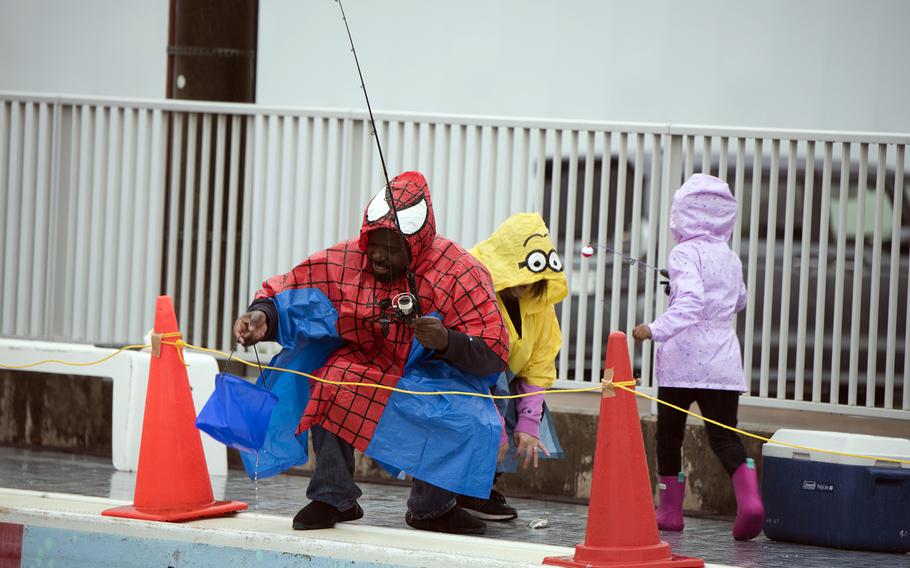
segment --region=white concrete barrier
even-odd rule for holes
[[[110,378],[113,382],[112,405],[112,462],[115,468],[122,471],[137,471],[151,354],[146,351],[125,351],[97,365],[79,366],[48,362],[26,369],[35,372]],[[0,338],[0,363],[7,365],[24,365],[48,359],[77,363],[96,361],[114,353],[115,349],[103,348],[82,344],[33,341],[13,338]],[[209,355],[185,351],[188,378],[197,414],[214,390],[214,379],[219,370],[216,360]],[[227,475],[226,447],[200,431],[208,470],[211,475]]]

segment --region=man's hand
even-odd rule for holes
[[[634,338],[639,341],[643,341],[652,338],[650,327],[646,324],[639,324],[633,329],[632,334]]]
[[[413,324],[416,339],[425,347],[439,351],[445,351],[448,346],[448,330],[439,319],[433,317],[424,316],[415,319]]]
[[[518,459],[524,454],[524,459],[522,467],[526,469],[532,462],[535,469],[539,463],[539,455],[538,450],[542,451],[545,455],[549,456],[550,454],[541,442],[536,438],[524,432],[515,432],[514,437],[515,443],[517,447],[515,452]]]
[[[241,345],[248,346],[253,345],[261,341],[268,331],[268,324],[266,314],[258,310],[254,310],[241,315],[236,321],[233,328],[234,336]]]

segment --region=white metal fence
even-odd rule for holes
[[[440,232],[470,247],[514,211],[542,210],[561,251],[572,293],[558,308],[565,338],[558,364],[561,386],[600,377],[606,334],[652,319],[667,303],[653,272],[623,262],[603,246],[662,267],[672,244],[667,226],[672,193],[688,175],[701,170],[727,179],[741,206],[732,245],[743,258],[750,295],[747,309],[736,319],[752,393],[747,403],[910,418],[910,347],[907,337],[910,259],[910,192],[905,155],[910,135],[789,131],[378,113],[376,120],[391,173],[419,168],[430,182]],[[138,340],[151,326],[154,297],[161,292],[175,296],[180,323],[189,342],[228,349],[232,322],[265,277],[285,271],[310,253],[356,233],[366,199],[382,185],[377,155],[365,113],[166,101],[106,100],[0,93],[0,151],[2,283],[0,334],[97,343],[124,343]],[[629,344],[645,388],[652,388],[652,346]],[[577,252],[587,242],[603,245],[594,257],[585,260]]]

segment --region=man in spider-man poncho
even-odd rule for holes
[[[279,342],[283,348],[271,365],[306,372],[329,381],[386,385],[416,392],[461,391],[487,393],[508,359],[508,335],[497,306],[491,279],[486,269],[460,246],[436,234],[432,204],[425,179],[419,172],[404,172],[392,180],[390,193],[383,189],[373,197],[366,210],[359,238],[345,241],[309,257],[286,274],[267,279],[248,311],[235,323],[234,334],[244,346],[265,339]],[[265,445],[258,457],[242,456],[250,476],[266,477],[306,461],[306,432],[312,432],[317,464],[306,495],[312,501],[295,516],[294,529],[326,528],[364,515],[357,501],[362,493],[353,481],[355,447],[396,474],[407,473],[414,478],[405,521],[414,528],[457,533],[482,533],[485,525],[455,505],[455,493],[488,498],[494,476],[501,424],[491,399],[451,394],[422,396],[350,384],[327,384],[288,373],[266,372],[259,382],[280,396]],[[406,272],[409,263],[415,279],[421,317],[409,316],[395,306],[410,292]],[[397,227],[387,196],[391,193],[397,214]]]

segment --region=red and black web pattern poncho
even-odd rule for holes
[[[338,312],[337,330],[344,344],[331,354],[325,364],[312,374],[326,379],[351,383],[376,383],[393,386],[398,382],[409,354],[414,333],[410,327],[390,317],[393,297],[409,291],[404,276],[393,282],[383,282],[374,278],[365,252],[368,232],[381,228],[395,228],[386,193],[383,189],[372,199],[365,212],[359,238],[340,243],[313,255],[284,275],[269,278],[255,297],[262,298],[272,297],[286,290],[300,288],[316,288],[326,295]],[[483,340],[505,362],[508,356],[508,335],[498,310],[490,276],[486,269],[459,245],[436,234],[432,204],[426,181],[419,172],[404,172],[390,182],[400,227],[411,250],[411,267],[416,279],[421,313],[439,313],[446,327]],[[333,385],[312,381],[310,399],[300,422],[298,432],[319,425],[362,451],[366,450],[389,398],[390,391],[366,387]]]

